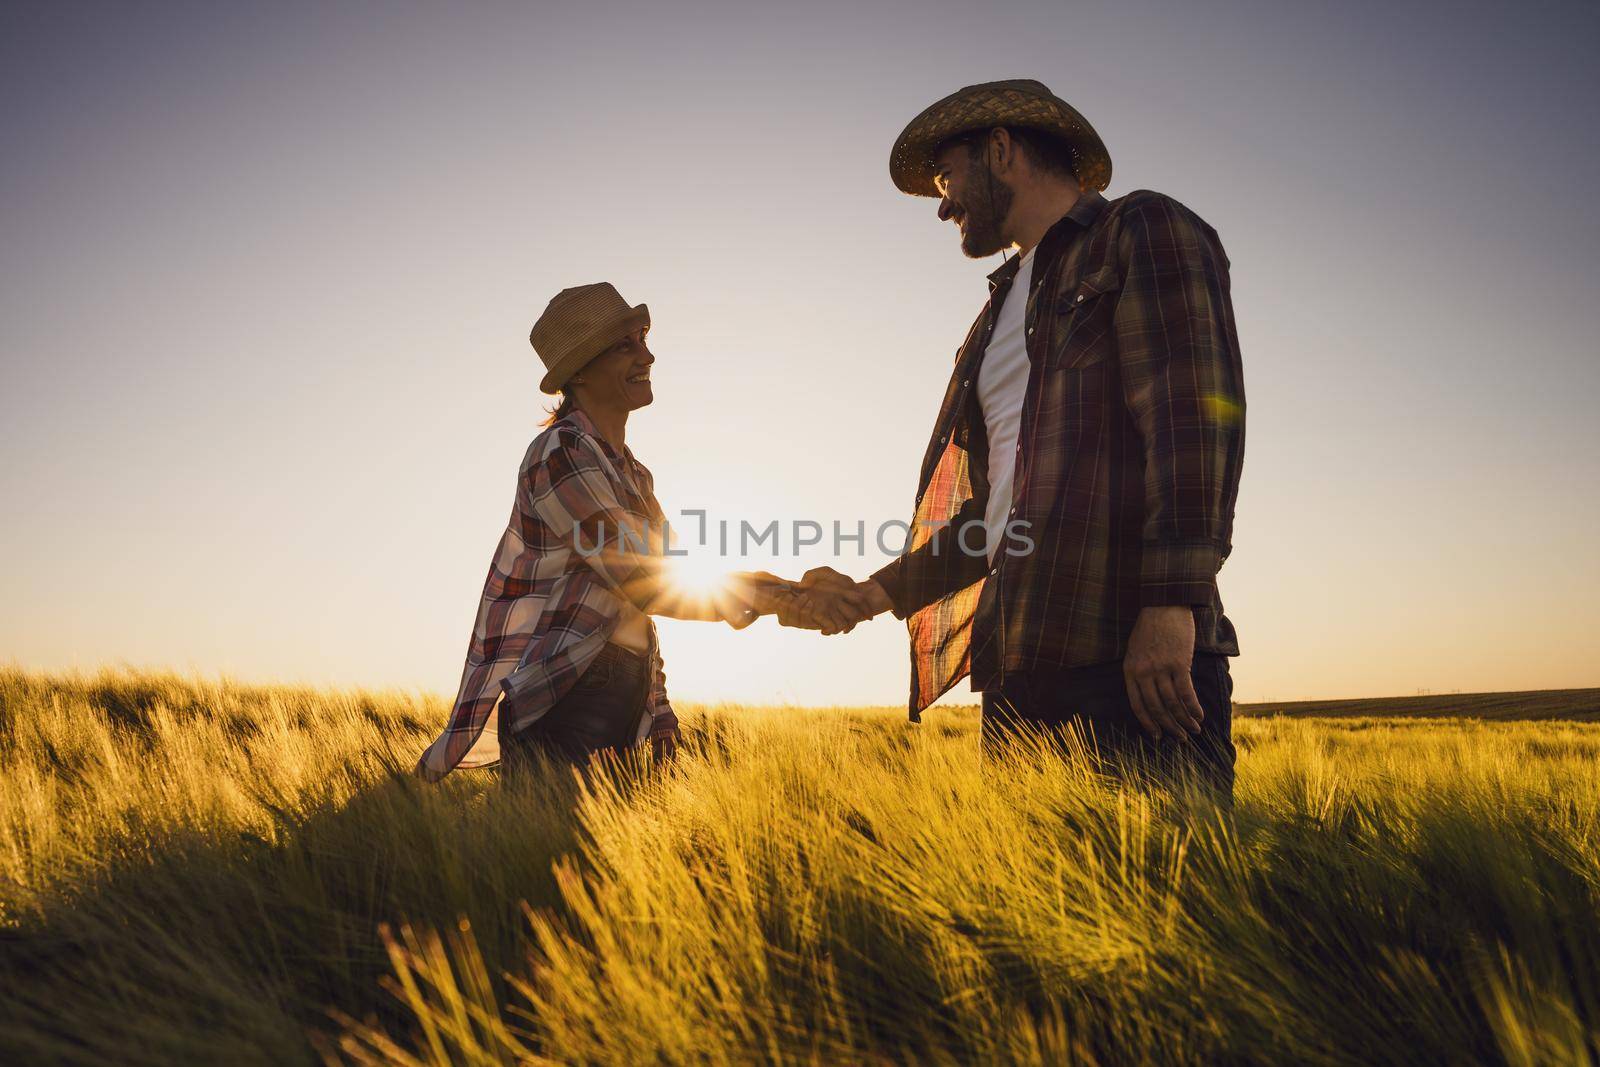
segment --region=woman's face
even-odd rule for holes
[[[571,386],[575,400],[588,411],[628,412],[650,404],[654,400],[649,370],[655,359],[644,342],[650,327],[646,326],[621,339],[592,360],[572,379]]]

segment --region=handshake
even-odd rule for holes
[[[765,572],[743,572],[732,576],[725,591],[731,610],[724,613],[724,618],[737,629],[742,629],[761,615],[774,614],[782,626],[819,630],[824,634],[848,633],[857,624],[890,608],[891,602],[882,587],[870,579],[859,583],[830,567],[820,567],[809,571],[796,583]]]

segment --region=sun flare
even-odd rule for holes
[[[670,557],[667,568],[670,579],[675,587],[683,593],[699,596],[709,596],[721,591],[727,587],[732,571],[727,565],[727,560],[708,552],[694,552],[687,555]]]

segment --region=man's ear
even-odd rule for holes
[[[991,134],[990,141],[992,148],[992,167],[997,172],[1014,170],[1017,153],[1017,143],[1005,127],[997,127]]]

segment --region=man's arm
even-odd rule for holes
[[[1138,195],[1122,222],[1117,248],[1123,279],[1114,321],[1124,401],[1143,441],[1145,514],[1142,532],[1141,612],[1132,634],[1125,663],[1130,699],[1142,724],[1151,734],[1197,732],[1202,713],[1189,676],[1194,647],[1193,607],[1212,603],[1216,573],[1228,549],[1242,452],[1244,400],[1229,288],[1227,259],[1210,228],[1175,201],[1152,194]]]
[[[798,585],[803,595],[800,608],[808,622],[828,633],[849,632],[856,624],[887,610],[903,619],[943,597],[956,592],[983,578],[987,567],[987,545],[984,521],[987,486],[981,471],[974,471],[975,494],[964,502],[950,522],[934,530],[922,544],[896,558],[860,583],[829,567],[816,568],[806,574]]]
[[[980,492],[967,500],[948,524],[934,531],[923,544],[897,557],[871,575],[868,581],[876,584],[887,597],[886,609],[902,620],[922,608],[983,578],[987,571],[986,535],[983,531],[986,493]],[[975,554],[967,550],[975,544],[978,550]]]
[[[1142,603],[1149,606],[1210,603],[1213,582],[1228,542],[1242,450],[1244,400],[1229,292],[1227,260],[1208,227],[1175,201],[1152,195],[1133,208],[1122,224],[1118,248],[1123,280],[1114,321],[1125,403],[1142,439],[1145,456]]]
[[[803,595],[800,609],[815,612],[803,617],[817,621],[824,633],[848,632],[856,624],[887,610],[903,619],[926,606],[985,577],[987,563],[986,540],[981,499],[974,498],[967,501],[950,523],[934,531],[926,542],[913,551],[901,555],[860,583],[828,566],[809,570],[799,585]]]

